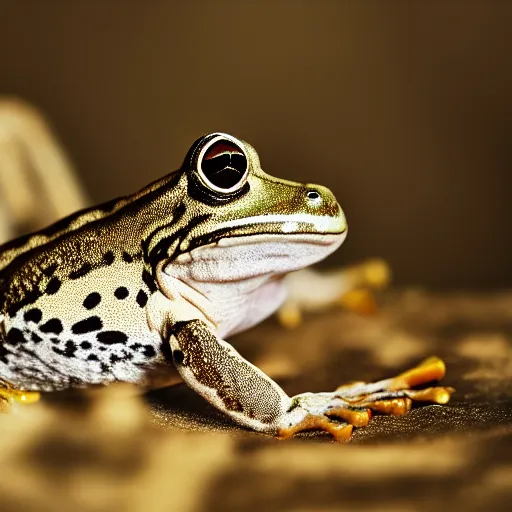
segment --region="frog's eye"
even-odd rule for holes
[[[222,135],[218,135],[207,142],[201,150],[197,160],[197,170],[200,177],[204,184],[212,190],[222,193],[231,193],[240,189],[246,183],[248,172],[248,161],[247,156],[241,144],[236,139]]]

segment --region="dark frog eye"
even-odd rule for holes
[[[246,154],[240,142],[233,138],[223,135],[218,135],[207,142],[200,152],[197,162],[197,170],[204,184],[209,188],[215,191],[223,193],[230,193],[239,190],[246,182],[248,171],[248,162]]]

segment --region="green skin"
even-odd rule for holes
[[[213,134],[196,141],[181,168],[135,194],[75,214],[46,229],[0,247],[0,376],[16,389],[47,391],[122,381],[147,386],[157,385],[177,373],[188,385],[237,422],[255,430],[285,436],[306,428],[322,428],[341,438],[346,435],[348,426],[327,413],[350,409],[348,402],[338,393],[305,394],[290,398],[275,382],[241,356],[223,338],[252,326],[274,312],[287,296],[282,276],[321,260],[338,248],[346,236],[346,220],[333,194],[324,187],[281,180],[262,172],[257,154],[249,144],[225,134]],[[382,391],[378,400],[398,397],[396,390],[386,390],[386,385],[357,390],[361,396]],[[226,160],[226,147],[231,157],[229,166],[218,165]]]

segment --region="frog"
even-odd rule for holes
[[[0,246],[0,397],[32,402],[34,394],[124,382],[146,389],[181,381],[242,427],[282,439],[307,430],[325,431],[341,442],[350,439],[353,428],[367,426],[373,413],[405,414],[415,401],[445,404],[454,389],[433,384],[445,375],[445,363],[435,356],[395,377],[371,383],[357,382],[329,391],[289,396],[280,385],[246,359],[226,339],[257,324],[273,314],[287,298],[285,276],[320,262],[340,247],[347,234],[347,218],[332,192],[323,185],[296,182],[270,176],[262,169],[257,151],[248,143],[227,133],[215,132],[200,137],[191,145],[180,168],[153,182],[137,192],[75,213],[47,227]]]

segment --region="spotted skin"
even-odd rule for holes
[[[273,313],[286,298],[282,275],[320,261],[339,247],[346,235],[345,217],[332,193],[324,187],[281,180],[262,172],[256,151],[248,144],[226,134],[212,134],[197,140],[190,150],[181,169],[158,180],[137,193],[77,213],[45,229],[0,247],[0,376],[12,389],[48,391],[121,381],[150,386],[176,371],[189,386],[238,422],[256,430],[285,436],[305,428],[322,428],[336,435],[340,431],[330,418],[329,411],[341,411],[338,416],[346,419],[349,404],[336,393],[304,394],[292,398],[228,344],[223,338],[248,328]],[[385,385],[377,400],[410,396]],[[372,386],[357,390],[362,397],[379,390]]]
[[[179,369],[188,370],[193,374],[198,385],[206,389],[215,390],[217,398],[228,411],[245,414],[251,419],[266,424],[271,424],[276,421],[280,414],[280,406],[282,401],[287,399],[275,388],[270,380],[261,375],[251,364],[240,359],[239,355],[228,344],[221,344],[202,321],[190,321],[175,324],[171,335],[176,339],[170,344],[175,347],[172,353],[174,362]],[[205,358],[215,362],[207,367],[203,363]],[[259,394],[263,394],[265,398],[264,403]],[[258,389],[259,393],[253,391]]]
[[[140,274],[137,286],[116,286],[114,278],[129,270],[127,263],[121,260],[118,265],[112,266],[105,275],[105,270],[91,271],[91,275],[102,272],[102,279],[108,279],[109,273],[113,276],[110,284],[104,283],[100,292],[96,287],[102,281],[83,278],[80,286],[76,288],[78,280],[61,283],[62,293],[75,294],[74,300],[66,304],[65,311],[57,294],[47,294],[40,297],[28,308],[19,310],[9,321],[9,326],[3,346],[9,363],[7,369],[2,368],[2,376],[16,385],[29,390],[56,390],[78,385],[99,384],[120,380],[134,382],[142,382],[148,367],[168,364],[160,353],[161,337],[148,329],[145,310],[135,299],[141,292],[147,298],[151,293]],[[120,329],[119,316],[132,319],[129,324]]]

